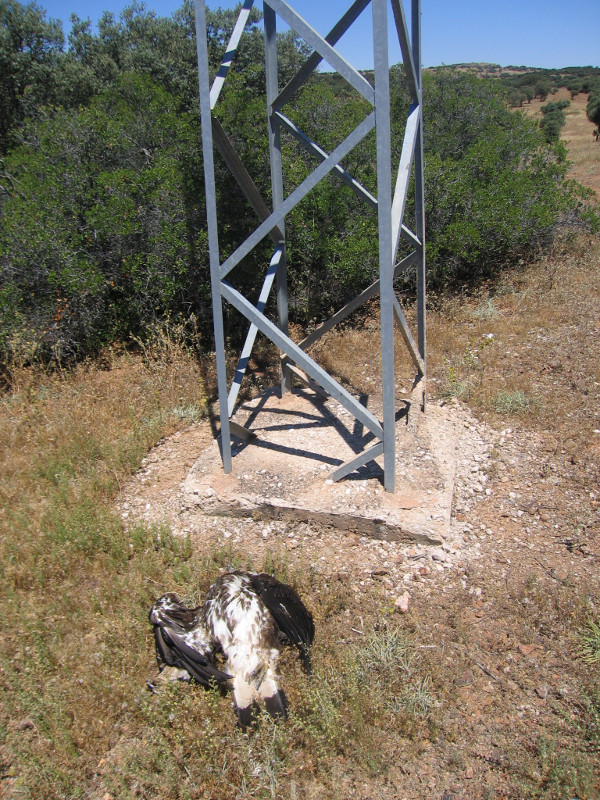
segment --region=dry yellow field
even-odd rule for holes
[[[572,166],[569,175],[586,186],[593,189],[600,195],[600,141],[595,140],[594,135],[595,125],[588,120],[586,113],[586,107],[589,95],[581,93],[571,100],[571,104],[565,111],[566,123],[560,137],[565,141]],[[542,118],[541,107],[549,102],[570,99],[570,92],[565,88],[561,88],[555,95],[542,102],[538,98],[524,105],[522,110],[525,115],[535,118]]]

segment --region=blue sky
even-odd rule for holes
[[[600,65],[600,0],[574,0],[569,5],[560,0],[428,0],[422,0],[423,66],[481,61],[548,68],[575,66]],[[104,10],[117,14],[129,4],[129,0],[88,0],[83,7],[72,0],[38,0],[49,16],[61,19],[67,33],[72,10],[96,23]],[[369,7],[340,42],[339,51],[358,68],[372,67],[370,11]],[[325,35],[350,4],[350,0],[292,0],[291,5],[321,34]],[[180,0],[145,0],[146,7],[162,16],[169,16],[180,6]],[[234,7],[234,2],[208,0],[209,7]],[[399,48],[391,48],[391,63],[401,60]],[[409,17],[410,1],[406,0],[406,10]]]

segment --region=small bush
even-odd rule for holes
[[[497,414],[509,414],[522,413],[530,410],[535,405],[535,401],[530,398],[521,390],[511,391],[499,391],[493,402],[493,407]]]

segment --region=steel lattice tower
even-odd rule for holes
[[[258,331],[270,339],[281,351],[282,391],[291,391],[292,374],[332,396],[375,436],[377,442],[330,475],[337,481],[380,455],[384,456],[384,485],[387,492],[395,490],[396,408],[394,364],[394,318],[417,371],[412,401],[425,411],[426,348],[425,281],[425,245],[420,0],[411,0],[411,33],[410,37],[401,0],[389,0],[402,55],[403,71],[411,97],[396,181],[392,187],[388,0],[356,0],[325,37],[317,33],[285,0],[263,2],[267,106],[272,195],[272,211],[262,197],[224,130],[213,114],[254,1],[245,0],[217,75],[210,86],[205,1],[195,0],[200,100],[215,343],[221,430],[221,453],[224,472],[232,471],[231,418]],[[350,188],[378,215],[379,279],[297,345],[288,335],[285,216],[330,172]],[[321,336],[378,292],[380,305],[383,420],[377,418],[307,354],[307,349]],[[324,60],[336,71],[372,106],[372,112],[329,154],[307,136],[284,114],[284,107],[293,94]],[[258,226],[230,256],[221,262],[213,150],[215,145],[259,218]],[[335,49],[335,45],[368,5],[372,5],[374,86]],[[266,236],[272,238],[273,250],[257,304],[250,302],[226,278]],[[278,16],[314,50],[311,55],[282,90],[278,85],[277,52],[277,21]],[[284,196],[281,143],[281,130],[289,132],[319,162],[313,172],[288,195]],[[376,132],[377,172],[377,198],[372,195],[340,165],[344,158],[374,128]],[[227,385],[223,312],[223,300],[229,303],[249,321],[249,329],[231,386]],[[417,277],[417,342],[413,337],[393,286],[396,275],[415,265]],[[415,224],[412,231],[403,223],[410,177],[414,172]],[[274,283],[277,297],[277,324],[263,313]],[[396,260],[401,237],[408,241],[413,250],[397,264]]]

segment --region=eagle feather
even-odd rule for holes
[[[189,609],[176,595],[169,593],[159,598],[150,609],[149,620],[153,626],[157,661],[161,670],[167,665],[186,670],[191,677],[203,686],[217,685],[232,689],[238,723],[246,730],[262,704],[272,717],[287,718],[287,699],[282,687],[277,664],[283,644],[295,645],[300,652],[307,672],[311,671],[310,648],[314,638],[314,625],[312,617],[295,589],[269,575],[235,571],[220,576],[210,588],[203,605]],[[215,659],[216,651],[221,651],[226,661],[226,673],[220,669]]]

